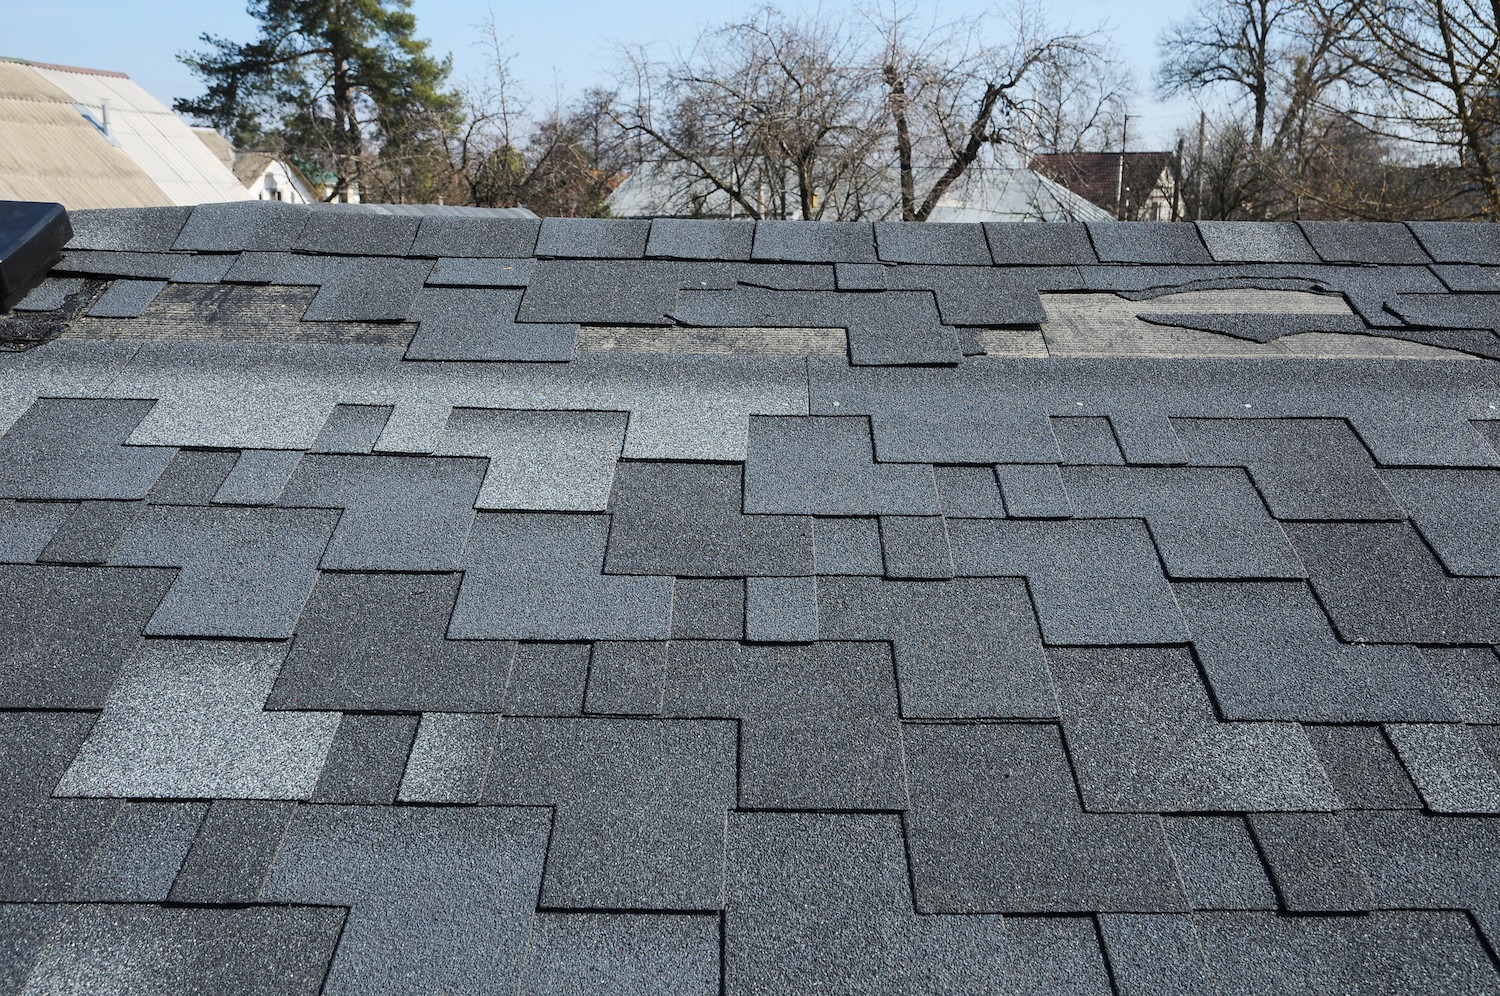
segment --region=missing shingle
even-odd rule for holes
[[[317,292],[317,287],[171,284],[161,291],[137,319],[80,318],[62,333],[66,339],[133,339],[378,345],[406,348],[412,339],[416,326],[406,323],[304,322],[300,319]]]
[[[88,311],[104,292],[108,282],[90,279],[50,278],[21,303],[13,313],[0,315],[0,351],[24,351],[61,336],[77,318]],[[48,310],[33,310],[38,306],[46,306]]]
[[[632,353],[771,356],[847,355],[847,335],[845,330],[836,328],[656,328],[584,326],[579,333],[578,350],[588,352],[623,352]]]
[[[1353,314],[1343,297],[1299,291],[1243,289],[1182,292],[1146,301],[1132,301],[1109,293],[1064,293],[1040,295],[1050,319],[1041,330],[1052,356],[1130,356],[1172,358],[1257,358],[1286,357],[1333,359],[1473,358],[1464,353],[1387,336],[1377,332],[1358,334],[1348,332]],[[1160,324],[1166,316],[1230,316],[1244,317],[1258,314],[1283,321],[1285,316],[1305,316],[1308,330],[1263,343],[1203,329]],[[1149,323],[1140,316],[1151,315]]]

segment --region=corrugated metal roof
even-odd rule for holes
[[[132,80],[117,74],[31,65],[30,70],[58,88],[100,120],[102,104],[108,100],[110,134],[173,204],[183,205],[248,199],[248,192],[182,120]]]
[[[125,151],[110,144],[74,107],[75,99],[40,75],[32,66],[0,60],[0,199],[60,202],[70,209],[102,207],[133,207],[165,205],[173,203]]]

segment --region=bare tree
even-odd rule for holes
[[[1344,18],[1351,27],[1339,49],[1355,63],[1372,98],[1351,114],[1381,137],[1416,143],[1451,159],[1477,184],[1483,200],[1482,216],[1492,220],[1500,219],[1500,182],[1497,178],[1497,130],[1500,126],[1500,37],[1500,2],[1471,0],[1326,0],[1325,17]]]
[[[706,33],[691,51],[667,62],[631,56],[621,88],[620,124],[643,143],[641,157],[653,182],[668,188],[658,200],[708,209],[716,200],[749,217],[928,219],[946,195],[976,167],[1024,164],[1034,152],[1096,140],[1125,98],[1128,81],[1101,34],[1056,33],[1018,1],[1007,17],[924,25],[915,14],[898,6],[848,22],[789,17],[768,6],[748,20]]]
[[[861,38],[845,26],[791,18],[768,6],[746,20],[706,33],[689,52],[662,63],[637,53],[630,59],[623,94],[630,94],[615,118],[626,131],[642,140],[647,162],[677,164],[673,173],[684,181],[710,185],[750,218],[798,217],[806,219],[857,217],[869,210],[870,194],[878,185],[879,106],[870,100],[871,84]]]
[[[924,30],[918,27],[914,15],[896,10],[874,21],[882,42],[880,73],[896,149],[902,220],[925,221],[948,191],[987,153],[995,162],[1044,150],[1037,146],[1079,142],[1098,127],[1111,108],[1122,103],[1128,82],[1098,34],[1055,33],[1033,12],[1019,3],[1007,12],[997,33],[1007,39],[1002,45],[988,42],[990,18],[978,17]]]

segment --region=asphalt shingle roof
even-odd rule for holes
[[[0,328],[0,988],[6,991],[692,993],[1500,993],[1500,313],[1493,238],[1470,226],[890,226],[422,218],[235,205],[84,214],[64,261]]]

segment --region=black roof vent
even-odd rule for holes
[[[41,280],[60,257],[63,248],[72,237],[72,229],[64,206],[54,203],[0,201],[0,312],[9,311]]]

